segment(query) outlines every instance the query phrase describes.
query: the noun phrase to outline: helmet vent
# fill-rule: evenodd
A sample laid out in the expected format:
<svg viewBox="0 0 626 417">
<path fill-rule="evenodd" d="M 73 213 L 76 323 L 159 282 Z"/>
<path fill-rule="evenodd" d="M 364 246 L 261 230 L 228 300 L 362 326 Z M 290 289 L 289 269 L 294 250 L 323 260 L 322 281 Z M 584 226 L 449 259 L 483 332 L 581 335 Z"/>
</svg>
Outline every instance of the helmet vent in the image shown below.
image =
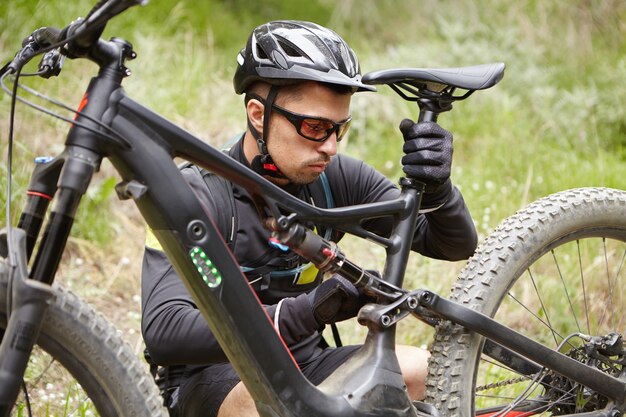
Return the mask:
<svg viewBox="0 0 626 417">
<path fill-rule="evenodd" d="M 269 58 L 266 53 L 264 49 L 258 44 L 257 45 L 257 52 L 256 54 L 259 59 L 267 59 Z"/>
<path fill-rule="evenodd" d="M 293 44 L 282 41 L 278 41 L 284 53 L 288 56 L 297 58 L 301 57 L 306 56 L 302 51 L 296 48 Z"/>
</svg>

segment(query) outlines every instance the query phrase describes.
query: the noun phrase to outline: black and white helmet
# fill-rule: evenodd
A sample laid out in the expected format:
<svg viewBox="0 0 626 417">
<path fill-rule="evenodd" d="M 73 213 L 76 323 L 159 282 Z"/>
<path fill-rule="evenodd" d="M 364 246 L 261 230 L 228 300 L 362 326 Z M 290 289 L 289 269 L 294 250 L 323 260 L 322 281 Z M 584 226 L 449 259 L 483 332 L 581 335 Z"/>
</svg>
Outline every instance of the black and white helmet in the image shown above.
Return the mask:
<svg viewBox="0 0 626 417">
<path fill-rule="evenodd" d="M 241 95 L 254 82 L 263 81 L 273 85 L 285 85 L 307 80 L 345 86 L 357 91 L 361 90 L 376 91 L 375 87 L 362 84 L 359 63 L 353 51 L 340 36 L 333 31 L 314 23 L 302 21 L 273 21 L 255 28 L 248 40 L 245 48 L 241 50 L 237 57 L 238 66 L 233 80 L 236 93 Z"/>
</svg>

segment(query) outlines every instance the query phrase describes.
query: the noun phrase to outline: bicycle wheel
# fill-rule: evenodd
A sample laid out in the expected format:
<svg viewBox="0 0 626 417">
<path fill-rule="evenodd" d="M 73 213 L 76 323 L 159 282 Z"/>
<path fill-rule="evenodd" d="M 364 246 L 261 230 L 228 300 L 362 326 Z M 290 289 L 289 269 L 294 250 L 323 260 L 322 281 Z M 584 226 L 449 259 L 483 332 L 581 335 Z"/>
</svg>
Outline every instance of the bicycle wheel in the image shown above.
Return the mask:
<svg viewBox="0 0 626 417">
<path fill-rule="evenodd" d="M 25 385 L 32 414 L 38 416 L 135 416 L 140 417 L 167 416 L 167 412 L 162 406 L 158 389 L 145 367 L 126 343 L 122 341 L 113 325 L 73 294 L 57 287 L 54 301 L 49 308 L 25 375 Z M 7 326 L 6 303 L 7 282 L 0 282 L 0 336 Z M 23 389 L 13 410 L 11 416 L 28 416 L 27 399 Z"/>
<path fill-rule="evenodd" d="M 624 312 L 626 293 L 626 192 L 611 189 L 581 188 L 558 193 L 539 200 L 506 220 L 486 239 L 462 271 L 451 293 L 451 299 L 485 314 L 539 342 L 556 348 L 579 361 L 623 379 L 624 348 L 621 338 L 626 331 Z M 574 414 L 606 408 L 608 400 L 595 392 L 547 370 L 540 370 L 533 375 L 522 374 L 488 357 L 484 350 L 484 338 L 450 322 L 442 322 L 437 329 L 430 362 L 427 389 L 428 400 L 445 416 L 548 415 Z M 612 351 L 602 350 L 600 341 L 613 345 Z"/>
</svg>

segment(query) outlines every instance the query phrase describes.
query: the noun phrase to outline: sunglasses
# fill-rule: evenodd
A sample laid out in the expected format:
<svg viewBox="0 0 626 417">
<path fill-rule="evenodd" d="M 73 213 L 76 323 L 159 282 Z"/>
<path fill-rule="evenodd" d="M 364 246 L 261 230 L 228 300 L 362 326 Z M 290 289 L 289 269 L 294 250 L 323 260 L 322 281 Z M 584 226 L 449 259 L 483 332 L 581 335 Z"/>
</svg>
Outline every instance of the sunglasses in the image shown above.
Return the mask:
<svg viewBox="0 0 626 417">
<path fill-rule="evenodd" d="M 309 140 L 317 142 L 323 142 L 329 138 L 335 131 L 337 135 L 337 142 L 341 141 L 349 129 L 351 122 L 351 117 L 339 122 L 335 122 L 326 118 L 316 117 L 292 112 L 275 104 L 272 104 L 272 109 L 286 118 L 295 128 L 298 133 L 303 137 Z M 265 105 L 265 100 L 255 94 L 249 94 L 250 97 L 258 100 Z"/>
</svg>

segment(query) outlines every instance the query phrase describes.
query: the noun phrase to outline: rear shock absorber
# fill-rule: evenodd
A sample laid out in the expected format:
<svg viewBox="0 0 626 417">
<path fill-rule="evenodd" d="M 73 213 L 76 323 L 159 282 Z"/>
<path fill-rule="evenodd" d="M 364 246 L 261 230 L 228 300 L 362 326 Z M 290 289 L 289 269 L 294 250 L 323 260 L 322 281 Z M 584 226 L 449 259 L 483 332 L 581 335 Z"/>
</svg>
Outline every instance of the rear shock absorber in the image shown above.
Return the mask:
<svg viewBox="0 0 626 417">
<path fill-rule="evenodd" d="M 321 272 L 338 273 L 351 281 L 357 286 L 362 287 L 371 295 L 381 296 L 387 299 L 395 299 L 407 292 L 392 285 L 381 278 L 374 272 L 362 268 L 348 259 L 339 248 L 335 242 L 328 241 L 311 230 L 298 223 L 293 223 L 285 229 L 273 232 L 272 238 L 287 246 L 296 253 L 314 263 Z"/>
</svg>

